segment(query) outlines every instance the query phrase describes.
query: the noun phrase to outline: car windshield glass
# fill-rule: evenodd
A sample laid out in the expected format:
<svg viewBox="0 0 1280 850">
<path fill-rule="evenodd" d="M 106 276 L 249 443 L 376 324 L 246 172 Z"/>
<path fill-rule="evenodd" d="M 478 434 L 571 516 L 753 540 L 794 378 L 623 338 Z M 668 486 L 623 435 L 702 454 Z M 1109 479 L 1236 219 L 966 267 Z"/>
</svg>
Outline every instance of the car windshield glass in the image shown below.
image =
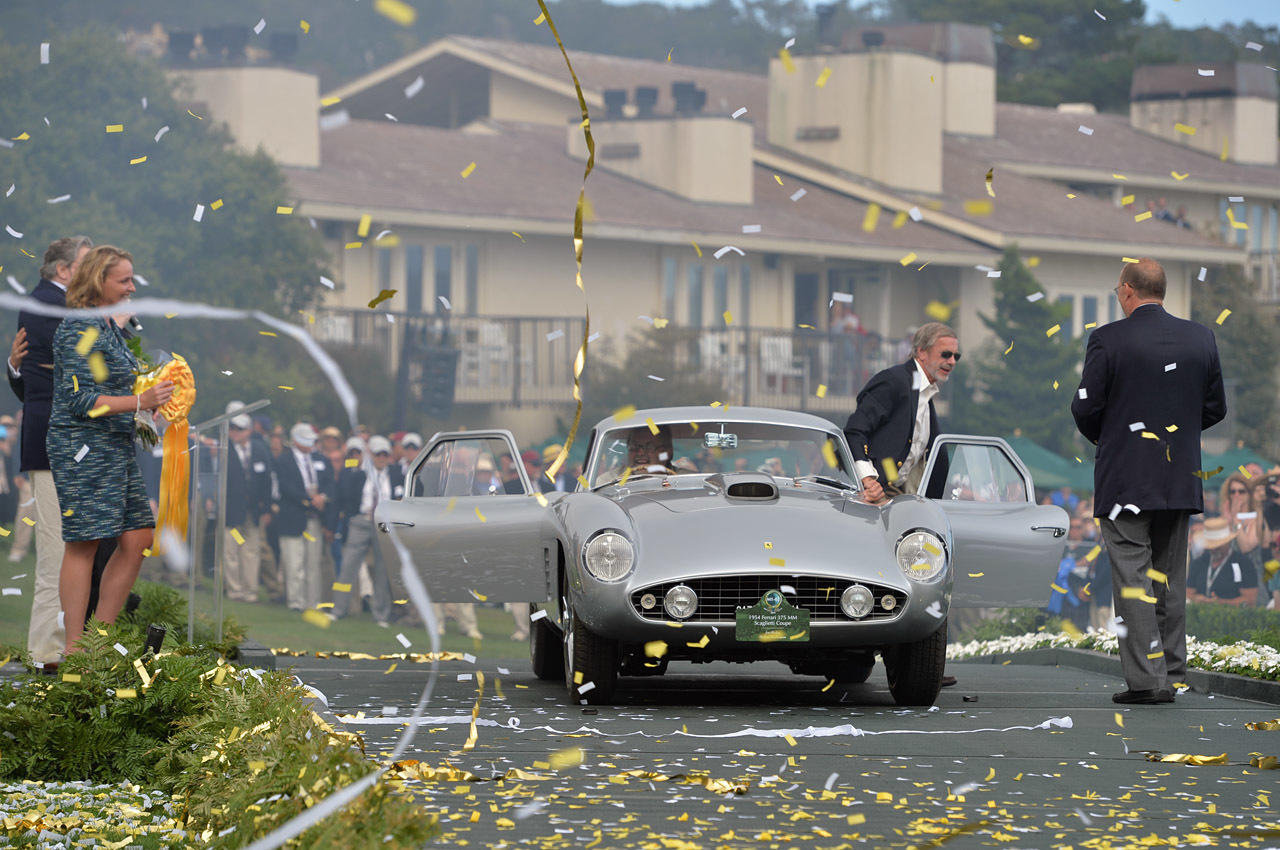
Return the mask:
<svg viewBox="0 0 1280 850">
<path fill-rule="evenodd" d="M 759 472 L 782 477 L 821 476 L 847 484 L 853 484 L 850 461 L 841 441 L 829 433 L 811 428 L 764 423 L 703 421 L 656 425 L 657 434 L 648 425 L 610 429 L 596 440 L 590 485 L 597 487 L 621 478 L 645 473 L 660 474 L 700 474 L 742 472 Z"/>
</svg>

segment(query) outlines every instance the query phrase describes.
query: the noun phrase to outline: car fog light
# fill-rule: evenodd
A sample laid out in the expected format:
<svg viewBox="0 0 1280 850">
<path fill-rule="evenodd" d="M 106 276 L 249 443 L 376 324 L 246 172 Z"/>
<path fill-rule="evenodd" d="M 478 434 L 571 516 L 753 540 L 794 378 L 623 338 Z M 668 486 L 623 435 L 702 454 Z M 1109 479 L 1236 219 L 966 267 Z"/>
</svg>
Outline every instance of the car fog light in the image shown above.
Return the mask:
<svg viewBox="0 0 1280 850">
<path fill-rule="evenodd" d="M 664 607 L 667 614 L 676 619 L 685 620 L 692 616 L 697 606 L 697 596 L 693 590 L 683 585 L 678 585 L 669 590 L 665 596 Z"/>
<path fill-rule="evenodd" d="M 841 600 L 841 607 L 845 614 L 851 618 L 860 619 L 868 615 L 871 611 L 874 604 L 874 597 L 870 590 L 859 584 L 853 584 L 842 593 Z"/>
<path fill-rule="evenodd" d="M 641 596 L 640 603 L 641 607 L 646 610 L 651 610 L 656 606 L 657 602 L 656 597 L 651 593 L 646 593 Z"/>
<path fill-rule="evenodd" d="M 886 611 L 892 611 L 896 606 L 896 598 L 890 594 L 885 594 L 881 600 L 881 607 Z"/>
</svg>

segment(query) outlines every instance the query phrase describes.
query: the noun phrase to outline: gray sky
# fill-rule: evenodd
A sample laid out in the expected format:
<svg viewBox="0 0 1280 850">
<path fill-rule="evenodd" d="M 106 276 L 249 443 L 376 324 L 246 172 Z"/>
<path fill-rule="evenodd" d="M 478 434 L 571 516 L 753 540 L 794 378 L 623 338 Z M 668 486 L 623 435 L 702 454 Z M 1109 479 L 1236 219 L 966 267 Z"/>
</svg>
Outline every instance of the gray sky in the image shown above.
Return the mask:
<svg viewBox="0 0 1280 850">
<path fill-rule="evenodd" d="M 1155 22 L 1162 14 L 1174 25 L 1181 28 L 1192 28 L 1202 25 L 1216 26 L 1224 22 L 1242 23 L 1248 20 L 1264 25 L 1280 25 L 1280 0 L 1147 0 L 1147 20 Z M 667 6 L 692 6 L 703 5 L 707 0 L 658 0 Z M 617 5 L 625 5 L 642 0 L 607 0 Z M 1089 0 L 1080 0 L 1084 4 L 1088 5 Z"/>
</svg>

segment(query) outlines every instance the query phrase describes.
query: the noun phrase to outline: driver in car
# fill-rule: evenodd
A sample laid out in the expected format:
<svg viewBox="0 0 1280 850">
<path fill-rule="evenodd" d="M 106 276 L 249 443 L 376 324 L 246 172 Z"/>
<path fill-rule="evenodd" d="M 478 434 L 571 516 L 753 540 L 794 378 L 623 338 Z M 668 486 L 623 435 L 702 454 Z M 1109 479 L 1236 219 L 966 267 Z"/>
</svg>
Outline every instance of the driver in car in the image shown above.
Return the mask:
<svg viewBox="0 0 1280 850">
<path fill-rule="evenodd" d="M 655 434 L 647 425 L 632 429 L 628 441 L 628 465 L 634 474 L 646 473 L 657 474 L 671 474 L 673 470 L 673 443 L 670 431 L 664 426 L 658 426 Z"/>
</svg>

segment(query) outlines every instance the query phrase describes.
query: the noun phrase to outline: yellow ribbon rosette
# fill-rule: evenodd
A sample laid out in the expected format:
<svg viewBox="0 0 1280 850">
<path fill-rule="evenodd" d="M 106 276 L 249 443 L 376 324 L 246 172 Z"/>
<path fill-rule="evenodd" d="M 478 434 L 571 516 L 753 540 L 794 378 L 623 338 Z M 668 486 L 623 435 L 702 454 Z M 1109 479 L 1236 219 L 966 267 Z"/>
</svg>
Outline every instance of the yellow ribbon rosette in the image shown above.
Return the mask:
<svg viewBox="0 0 1280 850">
<path fill-rule="evenodd" d="M 188 416 L 193 406 L 196 394 L 194 376 L 186 360 L 175 353 L 172 359 L 151 372 L 140 375 L 135 380 L 134 393 L 139 394 L 165 380 L 173 381 L 173 393 L 170 400 L 156 410 L 168 423 L 162 441 L 162 467 L 156 535 L 152 548 L 157 554 L 161 552 L 165 529 L 169 530 L 177 539 L 185 541 L 187 536 L 189 507 L 190 465 L 188 450 Z"/>
</svg>

